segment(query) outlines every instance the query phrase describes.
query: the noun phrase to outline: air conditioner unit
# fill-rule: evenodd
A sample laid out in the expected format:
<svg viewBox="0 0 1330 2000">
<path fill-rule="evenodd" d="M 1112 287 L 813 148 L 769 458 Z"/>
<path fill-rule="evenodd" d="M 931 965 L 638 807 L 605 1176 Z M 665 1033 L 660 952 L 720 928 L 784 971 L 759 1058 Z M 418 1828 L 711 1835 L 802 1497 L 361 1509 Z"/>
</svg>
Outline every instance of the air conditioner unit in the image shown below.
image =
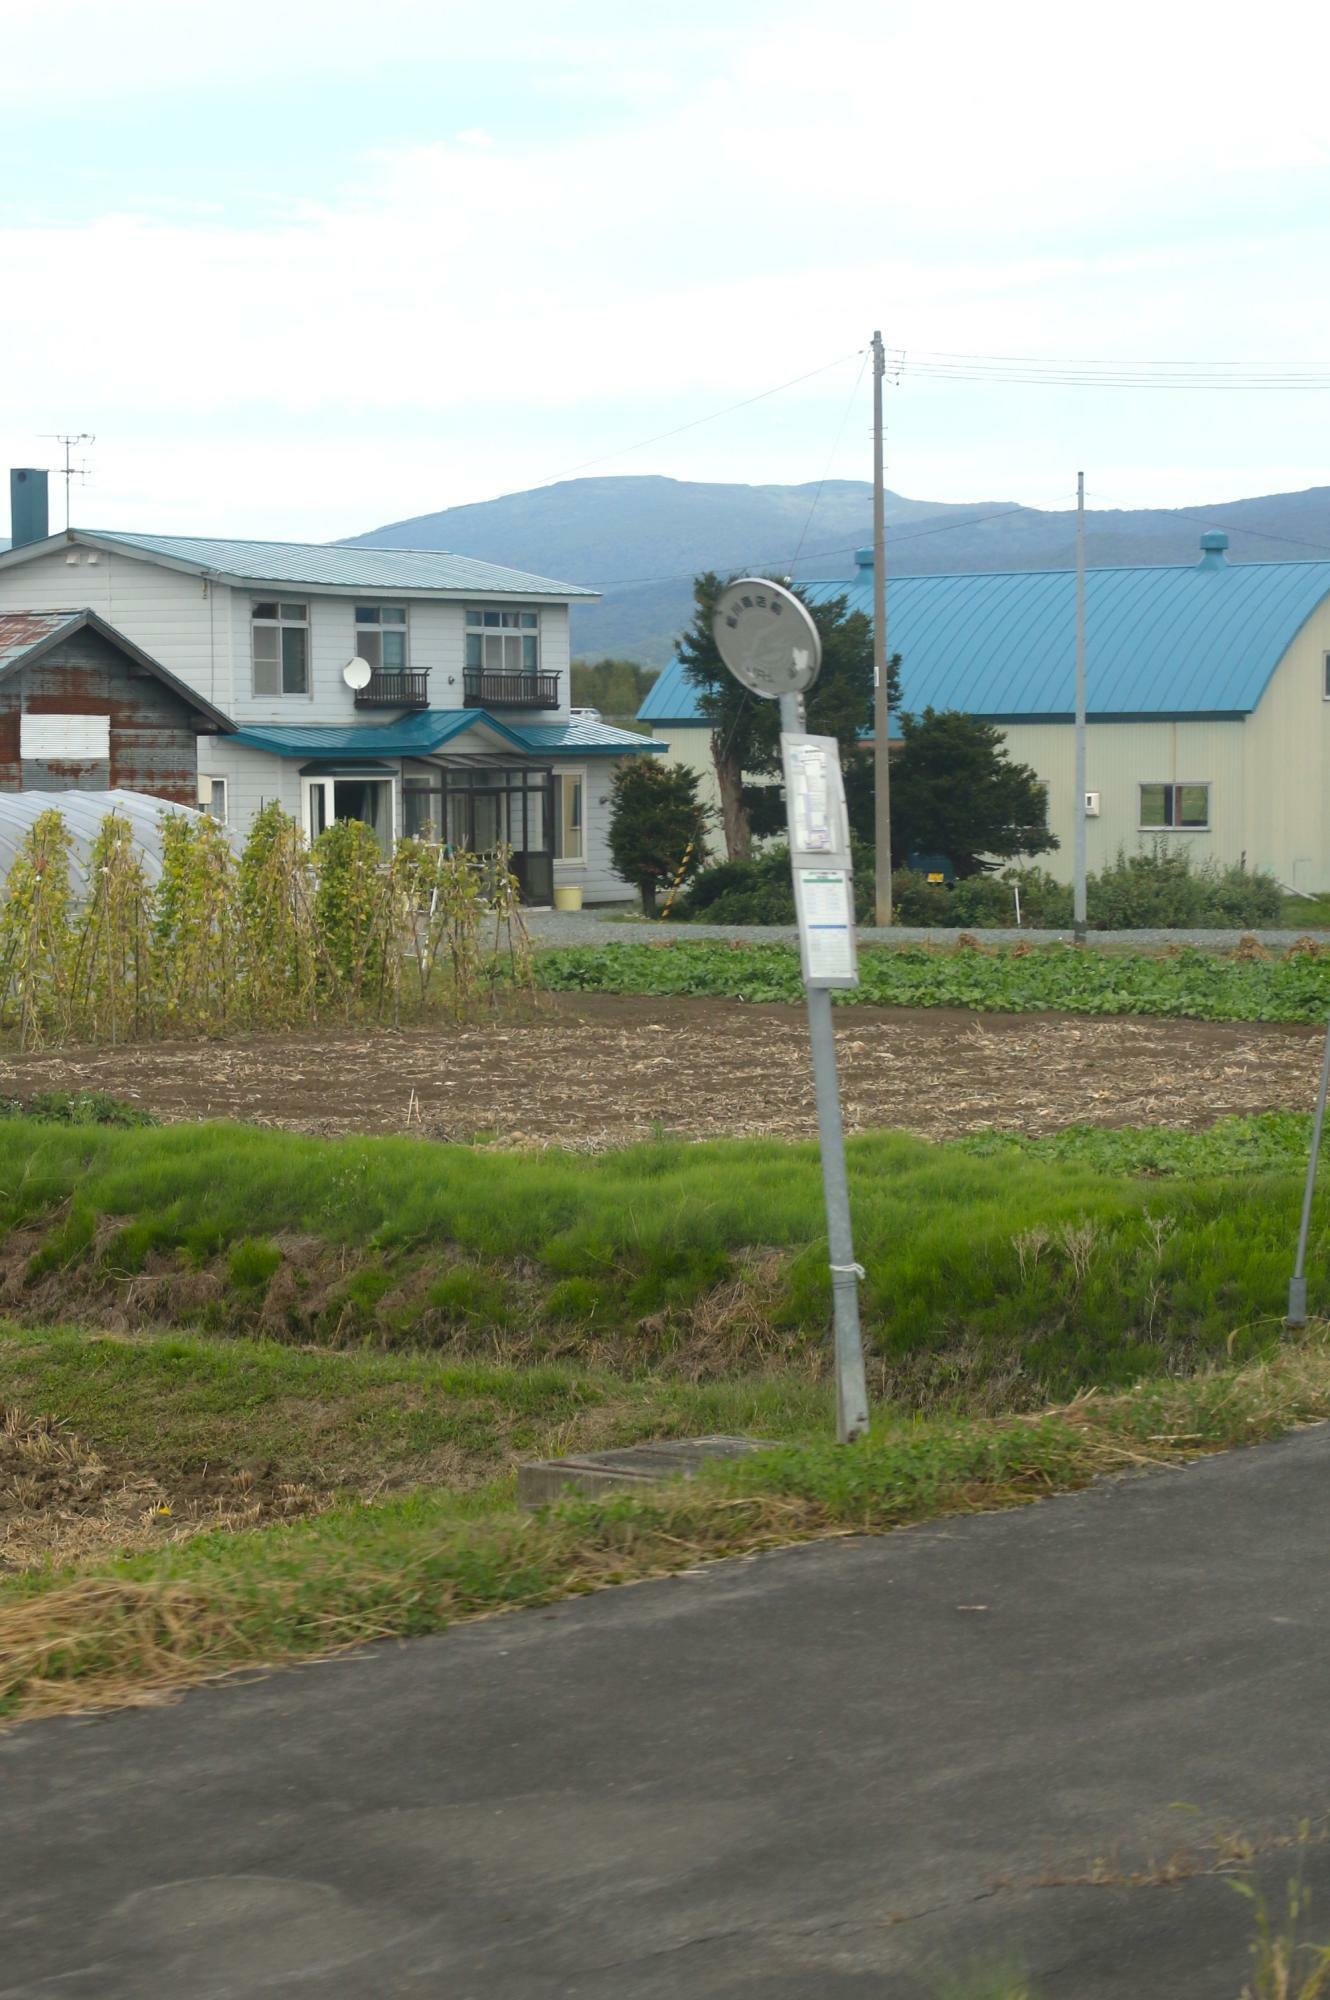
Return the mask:
<svg viewBox="0 0 1330 2000">
<path fill-rule="evenodd" d="M 1100 793 L 1096 791 L 1087 791 L 1085 795 L 1085 817 L 1096 817 L 1100 815 Z"/>
</svg>

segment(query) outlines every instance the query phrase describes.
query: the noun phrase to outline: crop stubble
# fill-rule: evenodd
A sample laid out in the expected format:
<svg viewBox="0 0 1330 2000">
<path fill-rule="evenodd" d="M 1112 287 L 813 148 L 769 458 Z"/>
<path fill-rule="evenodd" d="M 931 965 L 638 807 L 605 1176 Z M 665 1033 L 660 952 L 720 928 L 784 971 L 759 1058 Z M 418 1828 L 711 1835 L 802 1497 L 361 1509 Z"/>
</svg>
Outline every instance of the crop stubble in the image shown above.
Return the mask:
<svg viewBox="0 0 1330 2000">
<path fill-rule="evenodd" d="M 533 1018 L 454 1027 L 352 1029 L 10 1055 L 0 1060 L 0 1093 L 20 1097 L 50 1089 L 106 1091 L 171 1120 L 230 1118 L 312 1134 L 414 1133 L 431 1138 L 596 1150 L 649 1137 L 813 1136 L 816 1127 L 803 1012 L 796 1006 L 690 999 L 560 993 L 546 998 Z M 1204 1127 L 1220 1116 L 1272 1109 L 1308 1109 L 1314 1096 L 1321 1030 L 1304 1026 L 1069 1015 L 981 1015 L 958 1009 L 879 1009 L 863 1006 L 837 1013 L 837 1040 L 848 1129 L 895 1127 L 935 1140 L 990 1128 L 1038 1134 L 1081 1122 Z"/>
</svg>

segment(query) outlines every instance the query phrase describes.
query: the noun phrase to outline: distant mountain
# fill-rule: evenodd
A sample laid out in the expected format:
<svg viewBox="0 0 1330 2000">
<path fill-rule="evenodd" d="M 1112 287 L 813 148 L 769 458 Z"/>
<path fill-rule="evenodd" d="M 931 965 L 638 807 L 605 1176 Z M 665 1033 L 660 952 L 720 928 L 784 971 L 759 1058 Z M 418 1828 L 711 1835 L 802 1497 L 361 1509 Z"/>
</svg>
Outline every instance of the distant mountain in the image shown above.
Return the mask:
<svg viewBox="0 0 1330 2000">
<path fill-rule="evenodd" d="M 851 575 L 854 549 L 871 540 L 872 491 L 868 482 L 840 481 L 792 486 L 683 482 L 653 475 L 573 480 L 391 524 L 351 540 L 369 545 L 444 549 L 599 588 L 604 601 L 574 612 L 574 652 L 585 659 L 612 655 L 660 668 L 690 617 L 692 576 L 701 569 L 776 571 L 806 577 Z M 1330 557 L 1330 486 L 1180 509 L 1089 511 L 1087 515 L 1087 559 L 1099 565 L 1192 561 L 1205 526 L 1228 530 L 1232 561 Z M 888 573 L 1067 567 L 1074 562 L 1074 513 L 1032 510 L 1001 501 L 961 504 L 915 501 L 893 493 L 887 496 Z"/>
</svg>

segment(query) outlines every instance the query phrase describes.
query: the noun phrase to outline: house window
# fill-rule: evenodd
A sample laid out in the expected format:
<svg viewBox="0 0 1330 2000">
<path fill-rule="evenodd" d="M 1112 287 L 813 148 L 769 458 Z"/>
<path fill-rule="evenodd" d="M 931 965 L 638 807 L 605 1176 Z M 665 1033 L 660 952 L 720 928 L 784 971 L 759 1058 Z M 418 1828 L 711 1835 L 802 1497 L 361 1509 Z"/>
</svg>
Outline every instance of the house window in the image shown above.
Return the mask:
<svg viewBox="0 0 1330 2000">
<path fill-rule="evenodd" d="M 227 820 L 227 782 L 225 778 L 200 775 L 198 783 L 200 808 L 225 824 Z"/>
<path fill-rule="evenodd" d="M 1330 701 L 1330 651 L 1323 655 L 1323 698 Z"/>
<path fill-rule="evenodd" d="M 307 696 L 309 692 L 309 628 L 307 603 L 290 601 L 256 601 L 252 611 L 253 693 L 257 696 Z"/>
<path fill-rule="evenodd" d="M 555 858 L 564 861 L 583 861 L 585 857 L 584 821 L 585 815 L 585 772 L 565 772 L 554 774 L 555 793 L 554 806 Z"/>
<path fill-rule="evenodd" d="M 468 607 L 466 614 L 466 667 L 471 670 L 534 674 L 539 669 L 539 614 L 534 611 L 510 610 L 486 607 Z"/>
<path fill-rule="evenodd" d="M 1210 787 L 1208 783 L 1158 784 L 1141 784 L 1139 825 L 1142 830 L 1207 830 L 1210 825 Z"/>
<path fill-rule="evenodd" d="M 376 672 L 401 673 L 407 669 L 407 611 L 405 605 L 356 605 L 355 610 L 356 632 L 356 651 Z"/>
</svg>

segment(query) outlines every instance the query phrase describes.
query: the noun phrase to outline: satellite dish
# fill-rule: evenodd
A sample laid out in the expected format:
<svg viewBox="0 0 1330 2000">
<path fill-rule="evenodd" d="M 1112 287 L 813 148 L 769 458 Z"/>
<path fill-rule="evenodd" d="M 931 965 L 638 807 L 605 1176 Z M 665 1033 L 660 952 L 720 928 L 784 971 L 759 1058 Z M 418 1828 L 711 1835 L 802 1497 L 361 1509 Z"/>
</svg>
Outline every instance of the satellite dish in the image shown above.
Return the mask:
<svg viewBox="0 0 1330 2000">
<path fill-rule="evenodd" d="M 724 663 L 741 684 L 759 696 L 773 699 L 806 690 L 816 680 L 821 662 L 821 638 L 806 604 L 787 589 L 763 579 L 748 577 L 729 584 L 721 594 L 713 618 L 713 633 Z"/>
<path fill-rule="evenodd" d="M 372 677 L 372 669 L 369 662 L 357 654 L 343 668 L 343 677 L 346 684 L 353 690 L 361 690 L 368 685 Z"/>
</svg>

